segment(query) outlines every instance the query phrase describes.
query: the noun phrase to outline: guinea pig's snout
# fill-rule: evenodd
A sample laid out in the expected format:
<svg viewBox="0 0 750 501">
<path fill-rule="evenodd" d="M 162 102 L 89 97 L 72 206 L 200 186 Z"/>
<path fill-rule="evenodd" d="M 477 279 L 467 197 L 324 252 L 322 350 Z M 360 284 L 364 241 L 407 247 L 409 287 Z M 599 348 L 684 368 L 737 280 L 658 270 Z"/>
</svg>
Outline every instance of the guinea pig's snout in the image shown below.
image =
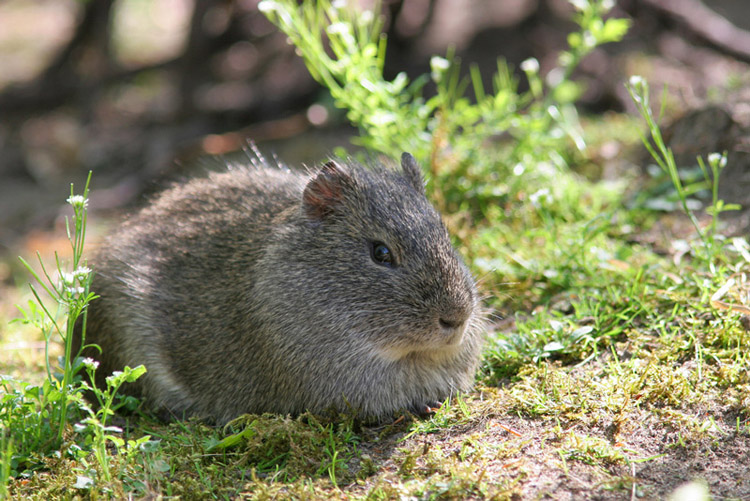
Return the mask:
<svg viewBox="0 0 750 501">
<path fill-rule="evenodd" d="M 457 309 L 449 312 L 443 312 L 438 319 L 438 324 L 441 332 L 447 344 L 451 345 L 460 343 L 468 320 L 470 316 L 470 311 Z"/>
<path fill-rule="evenodd" d="M 447 316 L 439 318 L 440 327 L 445 330 L 456 330 L 461 328 L 465 322 L 466 318 L 459 318 L 455 316 Z"/>
<path fill-rule="evenodd" d="M 442 278 L 440 285 L 435 287 L 439 292 L 431 298 L 434 306 L 433 314 L 436 321 L 435 328 L 435 333 L 439 336 L 440 342 L 448 346 L 458 346 L 463 340 L 464 335 L 476 307 L 475 299 L 476 293 L 474 283 L 468 271 L 461 264 L 457 258 L 451 261 L 436 274 Z"/>
</svg>

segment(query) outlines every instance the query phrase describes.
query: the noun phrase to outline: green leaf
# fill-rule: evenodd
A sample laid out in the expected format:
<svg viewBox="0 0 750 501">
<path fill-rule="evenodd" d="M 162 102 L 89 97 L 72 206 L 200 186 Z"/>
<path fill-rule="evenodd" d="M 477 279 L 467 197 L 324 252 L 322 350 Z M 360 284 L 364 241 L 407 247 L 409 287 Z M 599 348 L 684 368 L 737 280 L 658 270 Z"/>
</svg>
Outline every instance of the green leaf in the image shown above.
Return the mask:
<svg viewBox="0 0 750 501">
<path fill-rule="evenodd" d="M 124 370 L 125 372 L 125 381 L 131 383 L 135 381 L 148 371 L 144 365 L 140 365 L 132 369 L 126 366 Z"/>
<path fill-rule="evenodd" d="M 258 434 L 254 427 L 257 420 L 254 420 L 244 428 L 241 432 L 229 435 L 208 448 L 208 452 L 214 452 L 218 450 L 225 450 L 236 446 L 240 444 L 256 434 Z"/>
<path fill-rule="evenodd" d="M 583 94 L 583 86 L 576 82 L 567 80 L 560 83 L 554 90 L 554 99 L 561 104 L 573 103 Z"/>
<path fill-rule="evenodd" d="M 610 18 L 603 24 L 599 38 L 600 43 L 616 42 L 621 40 L 625 35 L 629 29 L 631 24 L 629 19 L 615 18 Z"/>
<path fill-rule="evenodd" d="M 582 46 L 583 38 L 580 33 L 575 32 L 568 35 L 567 39 L 569 47 L 574 50 L 578 49 Z"/>
<path fill-rule="evenodd" d="M 553 342 L 548 343 L 543 347 L 543 351 L 547 352 L 551 352 L 563 350 L 565 346 L 560 343 L 560 342 L 555 341 Z"/>
</svg>

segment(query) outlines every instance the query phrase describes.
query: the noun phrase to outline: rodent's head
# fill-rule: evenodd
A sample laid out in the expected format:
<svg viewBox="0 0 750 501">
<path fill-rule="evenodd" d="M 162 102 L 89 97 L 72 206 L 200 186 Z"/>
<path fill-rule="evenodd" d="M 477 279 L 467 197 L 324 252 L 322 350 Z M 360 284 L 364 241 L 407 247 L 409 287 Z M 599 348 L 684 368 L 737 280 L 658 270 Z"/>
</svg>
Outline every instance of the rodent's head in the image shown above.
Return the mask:
<svg viewBox="0 0 750 501">
<path fill-rule="evenodd" d="M 459 352 L 468 337 L 476 344 L 478 298 L 473 278 L 452 246 L 447 232 L 437 212 L 426 199 L 422 176 L 414 157 L 406 153 L 402 157 L 400 170 L 376 166 L 368 169 L 352 162 L 330 161 L 311 177 L 304 189 L 297 229 L 288 235 L 295 241 L 286 249 L 285 274 L 287 305 L 299 304 L 311 330 L 324 330 L 354 337 L 372 346 L 385 358 L 393 360 L 422 355 L 437 359 Z"/>
</svg>

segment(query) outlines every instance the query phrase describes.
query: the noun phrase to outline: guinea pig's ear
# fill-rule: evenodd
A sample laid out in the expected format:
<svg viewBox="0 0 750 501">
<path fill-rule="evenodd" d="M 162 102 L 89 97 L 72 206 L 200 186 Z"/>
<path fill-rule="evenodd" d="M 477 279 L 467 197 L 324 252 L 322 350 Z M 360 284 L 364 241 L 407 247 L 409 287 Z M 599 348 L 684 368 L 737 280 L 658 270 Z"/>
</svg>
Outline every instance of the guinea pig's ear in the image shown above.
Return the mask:
<svg viewBox="0 0 750 501">
<path fill-rule="evenodd" d="M 415 158 L 409 152 L 404 152 L 401 157 L 401 165 L 407 180 L 408 180 L 418 193 L 425 194 L 425 188 L 424 181 L 421 170 Z"/>
<path fill-rule="evenodd" d="M 351 182 L 351 175 L 347 168 L 334 161 L 328 161 L 307 184 L 303 192 L 303 209 L 308 216 L 313 219 L 320 220 L 334 212 L 336 208 L 342 201 L 344 197 L 343 191 L 346 185 Z"/>
</svg>

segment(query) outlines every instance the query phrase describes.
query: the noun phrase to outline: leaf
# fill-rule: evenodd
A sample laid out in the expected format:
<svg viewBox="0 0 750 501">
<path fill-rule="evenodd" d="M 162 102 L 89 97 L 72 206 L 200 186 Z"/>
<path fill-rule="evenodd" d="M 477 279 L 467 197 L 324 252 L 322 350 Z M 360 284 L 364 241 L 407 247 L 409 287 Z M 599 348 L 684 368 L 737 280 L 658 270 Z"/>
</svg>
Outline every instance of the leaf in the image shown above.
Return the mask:
<svg viewBox="0 0 750 501">
<path fill-rule="evenodd" d="M 133 382 L 147 372 L 145 365 L 140 365 L 132 369 L 128 367 L 125 368 L 126 382 Z"/>
<path fill-rule="evenodd" d="M 76 483 L 74 484 L 74 488 L 79 489 L 88 489 L 94 486 L 94 480 L 89 477 L 80 475 L 76 477 Z"/>
<path fill-rule="evenodd" d="M 606 21 L 603 26 L 599 38 L 600 43 L 616 42 L 621 40 L 627 32 L 630 27 L 630 19 L 612 18 Z"/>
<path fill-rule="evenodd" d="M 576 338 L 583 336 L 584 336 L 590 333 L 594 330 L 594 326 L 583 326 L 575 330 L 571 333 L 571 337 L 575 337 Z"/>
<path fill-rule="evenodd" d="M 241 432 L 234 434 L 228 436 L 208 448 L 208 452 L 214 452 L 218 450 L 225 450 L 236 446 L 257 433 L 254 427 L 256 420 L 254 420 L 243 430 Z"/>
<path fill-rule="evenodd" d="M 548 352 L 560 351 L 564 349 L 564 346 L 560 343 L 556 341 L 545 344 L 543 351 Z"/>
<path fill-rule="evenodd" d="M 557 320 L 550 320 L 549 323 L 550 327 L 556 332 L 562 332 L 562 331 L 564 327 L 563 323 Z"/>
</svg>

